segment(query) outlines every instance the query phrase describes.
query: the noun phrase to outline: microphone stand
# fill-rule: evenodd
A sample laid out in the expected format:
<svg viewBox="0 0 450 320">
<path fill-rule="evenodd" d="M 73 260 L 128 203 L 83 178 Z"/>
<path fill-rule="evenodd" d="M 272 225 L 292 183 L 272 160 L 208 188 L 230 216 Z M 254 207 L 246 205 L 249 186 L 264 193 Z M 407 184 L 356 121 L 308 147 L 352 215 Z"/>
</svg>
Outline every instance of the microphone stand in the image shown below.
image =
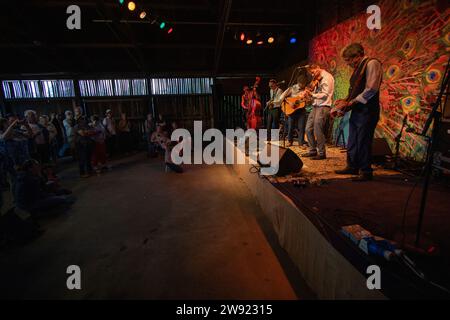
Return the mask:
<svg viewBox="0 0 450 320">
<path fill-rule="evenodd" d="M 284 124 L 282 136 L 283 140 L 283 148 L 286 148 L 286 132 L 288 129 L 288 118 L 285 113 L 284 110 L 282 110 L 284 114 L 284 120 L 285 118 Z M 294 77 L 301 68 L 304 68 L 302 67 L 295 67 L 291 75 L 290 82 L 289 80 L 288 86 L 286 90 L 293 86 L 294 79 L 295 79 Z"/>
<path fill-rule="evenodd" d="M 441 89 L 428 119 L 423 128 L 422 135 L 426 136 L 428 130 L 432 123 L 433 123 L 431 138 L 429 141 L 427 151 L 427 159 L 425 167 L 425 175 L 423 185 L 422 195 L 418 220 L 416 233 L 415 246 L 419 248 L 422 227 L 428 193 L 430 179 L 432 171 L 435 149 L 438 144 L 440 123 L 442 114 L 438 109 L 441 104 L 444 93 L 448 96 L 449 78 L 450 78 L 449 69 L 450 60 L 449 58 L 442 82 Z"/>
<path fill-rule="evenodd" d="M 400 145 L 402 141 L 402 137 L 404 129 L 407 124 L 407 115 L 405 115 L 400 132 L 397 135 L 395 139 L 396 145 L 395 149 L 394 164 L 394 170 L 398 170 L 399 168 L 399 159 L 400 149 Z"/>
</svg>

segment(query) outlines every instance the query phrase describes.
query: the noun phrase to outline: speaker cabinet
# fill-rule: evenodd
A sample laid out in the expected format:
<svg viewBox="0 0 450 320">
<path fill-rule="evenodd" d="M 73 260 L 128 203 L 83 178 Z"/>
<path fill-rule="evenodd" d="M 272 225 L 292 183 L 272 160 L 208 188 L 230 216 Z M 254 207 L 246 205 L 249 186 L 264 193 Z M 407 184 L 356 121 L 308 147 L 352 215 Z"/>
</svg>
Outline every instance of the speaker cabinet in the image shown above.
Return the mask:
<svg viewBox="0 0 450 320">
<path fill-rule="evenodd" d="M 279 152 L 279 168 L 277 176 L 284 176 L 300 172 L 303 166 L 303 162 L 297 154 L 290 149 L 279 146 L 278 148 Z M 268 143 L 262 152 L 266 154 L 270 157 L 272 150 L 273 145 Z"/>
</svg>

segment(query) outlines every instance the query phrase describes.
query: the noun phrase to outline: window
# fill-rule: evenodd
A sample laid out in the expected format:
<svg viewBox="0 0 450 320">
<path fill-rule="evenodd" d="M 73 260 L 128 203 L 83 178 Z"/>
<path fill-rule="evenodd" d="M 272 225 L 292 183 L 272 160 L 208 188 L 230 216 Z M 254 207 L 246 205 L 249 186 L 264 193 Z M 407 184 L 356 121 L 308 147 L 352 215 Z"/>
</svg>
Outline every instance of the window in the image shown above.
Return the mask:
<svg viewBox="0 0 450 320">
<path fill-rule="evenodd" d="M 157 95 L 181 95 L 204 94 L 212 94 L 211 84 L 212 86 L 212 78 L 157 78 L 155 79 L 151 79 L 152 89 L 152 94 Z"/>
<path fill-rule="evenodd" d="M 81 96 L 85 97 L 106 96 L 135 96 L 146 95 L 148 94 L 147 85 L 147 79 L 102 79 L 100 80 L 81 80 L 79 81 Z"/>
<path fill-rule="evenodd" d="M 72 80 L 6 80 L 2 82 L 4 94 L 6 99 L 22 99 L 45 98 L 55 98 L 74 97 L 74 88 Z"/>
</svg>

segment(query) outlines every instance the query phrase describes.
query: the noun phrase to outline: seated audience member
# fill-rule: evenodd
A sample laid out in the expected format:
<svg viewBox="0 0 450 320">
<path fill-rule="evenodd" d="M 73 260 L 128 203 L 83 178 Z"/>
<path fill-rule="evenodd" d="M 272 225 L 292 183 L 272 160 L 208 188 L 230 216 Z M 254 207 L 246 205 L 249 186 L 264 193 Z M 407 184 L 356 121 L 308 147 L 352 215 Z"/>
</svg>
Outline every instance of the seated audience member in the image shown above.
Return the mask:
<svg viewBox="0 0 450 320">
<path fill-rule="evenodd" d="M 96 131 L 92 129 L 89 125 L 87 120 L 85 116 L 78 117 L 77 123 L 74 128 L 75 134 L 75 141 L 79 163 L 80 177 L 85 178 L 89 177 L 92 173 L 92 167 L 91 162 L 94 145 L 93 136 L 96 135 Z"/>
<path fill-rule="evenodd" d="M 91 127 L 95 130 L 95 135 L 91 136 L 95 143 L 92 157 L 92 162 L 93 168 L 97 173 L 101 173 L 101 170 L 106 168 L 106 160 L 107 156 L 106 151 L 106 129 L 102 124 L 98 115 L 93 115 L 91 118 Z"/>
<path fill-rule="evenodd" d="M 159 152 L 164 152 L 164 145 L 168 139 L 168 135 L 164 132 L 162 126 L 157 126 L 155 131 L 151 136 L 150 142 L 151 142 L 150 150 L 151 156 L 157 156 L 158 151 Z"/>
<path fill-rule="evenodd" d="M 159 114 L 158 116 L 158 120 L 156 122 L 156 126 L 158 127 L 162 127 L 162 131 L 166 131 L 167 130 L 166 125 L 167 127 L 167 124 L 162 114 Z"/>
<path fill-rule="evenodd" d="M 15 203 L 17 207 L 30 213 L 33 217 L 37 217 L 52 213 L 57 213 L 53 210 L 61 210 L 65 209 L 74 202 L 74 198 L 64 195 L 59 195 L 47 191 L 41 173 L 41 167 L 37 161 L 33 159 L 29 159 L 22 165 L 22 169 L 19 173 L 18 171 L 14 192 Z"/>
<path fill-rule="evenodd" d="M 165 153 L 165 162 L 166 168 L 168 168 L 174 172 L 179 173 L 183 173 L 183 168 L 179 165 L 173 163 L 172 158 L 172 151 L 174 147 L 179 143 L 175 141 L 172 141 L 168 140 L 164 143 Z"/>
</svg>

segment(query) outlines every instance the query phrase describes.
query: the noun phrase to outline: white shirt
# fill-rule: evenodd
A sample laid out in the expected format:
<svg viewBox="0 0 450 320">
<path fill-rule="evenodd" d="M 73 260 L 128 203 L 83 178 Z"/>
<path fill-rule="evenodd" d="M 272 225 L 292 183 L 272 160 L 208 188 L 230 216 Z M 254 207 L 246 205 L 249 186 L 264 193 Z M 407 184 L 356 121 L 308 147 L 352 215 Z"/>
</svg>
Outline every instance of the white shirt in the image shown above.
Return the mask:
<svg viewBox="0 0 450 320">
<path fill-rule="evenodd" d="M 313 101 L 312 106 L 332 106 L 334 90 L 334 78 L 331 74 L 324 70 L 322 70 L 320 76 L 321 74 L 322 79 L 319 84 L 316 90 L 312 95 Z"/>
<path fill-rule="evenodd" d="M 34 139 L 35 143 L 39 145 L 41 145 L 45 144 L 45 138 L 41 128 L 40 128 L 38 124 L 33 123 L 29 123 Z M 25 126 L 22 126 L 22 129 L 26 130 Z"/>
<path fill-rule="evenodd" d="M 116 131 L 114 119 L 107 117 L 103 119 L 103 126 L 107 129 L 108 133 L 112 135 L 116 135 Z"/>
<path fill-rule="evenodd" d="M 366 72 L 366 83 L 365 90 L 354 99 L 355 100 L 363 104 L 367 104 L 368 100 L 369 100 L 379 91 L 382 80 L 382 67 L 381 63 L 377 60 L 373 59 L 367 63 Z"/>
<path fill-rule="evenodd" d="M 278 86 L 275 90 L 270 89 L 270 95 L 271 99 L 273 102 L 273 107 L 276 108 L 281 106 L 282 100 L 280 100 L 280 98 L 283 93 L 282 88 L 281 90 Z"/>
<path fill-rule="evenodd" d="M 68 139 L 69 143 L 74 139 L 75 134 L 73 130 L 73 126 L 72 126 L 70 121 L 68 120 L 70 119 L 64 119 L 63 121 L 63 125 L 65 129 L 66 133 L 67 141 Z M 72 119 L 71 121 L 73 121 Z"/>
<path fill-rule="evenodd" d="M 304 92 L 304 90 L 300 90 L 300 88 L 298 84 L 296 84 L 286 89 L 279 97 L 279 99 L 274 103 L 279 103 L 280 106 L 282 102 L 285 98 L 290 97 L 296 97 L 300 96 L 300 94 Z"/>
</svg>

